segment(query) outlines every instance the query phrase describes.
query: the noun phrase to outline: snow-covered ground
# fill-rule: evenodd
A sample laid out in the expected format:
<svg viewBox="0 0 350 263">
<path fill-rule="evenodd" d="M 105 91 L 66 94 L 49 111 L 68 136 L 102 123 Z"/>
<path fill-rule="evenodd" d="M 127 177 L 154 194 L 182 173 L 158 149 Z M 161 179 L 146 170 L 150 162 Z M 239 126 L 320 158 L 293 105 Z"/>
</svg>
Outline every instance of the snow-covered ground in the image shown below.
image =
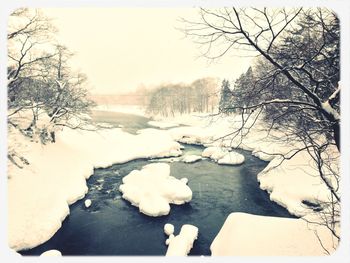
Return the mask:
<svg viewBox="0 0 350 263">
<path fill-rule="evenodd" d="M 139 158 L 147 158 L 177 156 L 181 155 L 180 144 L 176 142 L 164 131 L 151 130 L 135 135 L 124 132 L 120 129 L 109 129 L 96 132 L 72 130 L 64 130 L 56 134 L 56 143 L 43 145 L 28 140 L 14 130 L 10 131 L 10 142 L 16 144 L 16 148 L 30 163 L 23 170 L 10 163 L 8 173 L 8 220 L 9 246 L 16 250 L 32 248 L 46 241 L 61 227 L 61 223 L 69 213 L 69 205 L 84 197 L 88 190 L 85 180 L 92 175 L 94 167 L 106 167 L 116 163 L 122 163 Z"/>
<path fill-rule="evenodd" d="M 133 205 L 139 207 L 140 212 L 149 216 L 160 216 L 169 214 L 170 210 L 170 203 L 179 205 L 188 202 L 192 199 L 192 191 L 184 182 L 170 175 L 170 168 L 169 164 L 163 163 L 152 163 L 145 166 L 140 170 L 134 170 L 122 179 L 123 184 L 118 189 L 123 193 L 122 197 L 127 200 Z"/>
<path fill-rule="evenodd" d="M 160 128 L 162 129 L 166 128 L 170 128 L 175 127 L 180 125 L 176 123 L 158 122 L 160 121 L 149 121 L 148 124 L 154 127 Z"/>
</svg>

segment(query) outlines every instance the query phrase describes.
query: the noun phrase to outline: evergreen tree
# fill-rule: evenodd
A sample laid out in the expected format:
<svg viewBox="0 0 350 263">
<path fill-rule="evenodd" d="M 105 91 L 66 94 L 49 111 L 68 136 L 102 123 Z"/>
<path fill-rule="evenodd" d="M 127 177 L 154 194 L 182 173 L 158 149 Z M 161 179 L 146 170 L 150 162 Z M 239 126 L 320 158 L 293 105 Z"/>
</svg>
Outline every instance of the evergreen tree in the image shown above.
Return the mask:
<svg viewBox="0 0 350 263">
<path fill-rule="evenodd" d="M 228 80 L 224 79 L 222 82 L 220 99 L 219 106 L 219 111 L 223 113 L 228 113 L 233 111 L 229 110 L 232 105 L 232 101 L 233 97 L 232 96 L 232 92 L 230 88 L 230 84 Z"/>
</svg>

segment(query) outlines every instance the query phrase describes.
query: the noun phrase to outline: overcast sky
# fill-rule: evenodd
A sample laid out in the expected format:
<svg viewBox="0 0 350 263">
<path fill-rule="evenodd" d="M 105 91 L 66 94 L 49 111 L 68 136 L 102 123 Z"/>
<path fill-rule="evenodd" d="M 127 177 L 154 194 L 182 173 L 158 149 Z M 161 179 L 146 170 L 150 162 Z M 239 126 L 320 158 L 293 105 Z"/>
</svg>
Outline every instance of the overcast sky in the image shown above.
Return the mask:
<svg viewBox="0 0 350 263">
<path fill-rule="evenodd" d="M 59 29 L 58 36 L 59 41 L 75 53 L 74 66 L 84 72 L 88 77 L 93 93 L 105 94 L 132 91 L 142 84 L 147 86 L 167 82 L 182 82 L 189 83 L 198 78 L 207 76 L 214 77 L 234 79 L 248 68 L 250 59 L 234 56 L 228 56 L 214 63 L 209 63 L 204 57 L 199 57 L 200 53 L 197 46 L 180 31 L 175 27 L 181 27 L 181 23 L 177 20 L 181 17 L 192 19 L 196 17 L 198 11 L 189 8 L 185 9 L 176 8 L 166 9 L 146 8 L 142 9 L 102 8 L 89 8 L 61 9 L 44 9 L 45 14 L 54 19 L 53 23 Z"/>
</svg>

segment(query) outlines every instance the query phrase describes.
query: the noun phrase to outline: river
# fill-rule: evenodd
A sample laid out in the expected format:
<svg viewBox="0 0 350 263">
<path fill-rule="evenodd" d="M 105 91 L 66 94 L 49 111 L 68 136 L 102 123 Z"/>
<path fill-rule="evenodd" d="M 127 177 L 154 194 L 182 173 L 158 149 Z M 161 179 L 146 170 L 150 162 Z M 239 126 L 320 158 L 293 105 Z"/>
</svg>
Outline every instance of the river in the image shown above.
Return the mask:
<svg viewBox="0 0 350 263">
<path fill-rule="evenodd" d="M 267 164 L 246 151 L 237 150 L 247 158 L 244 164 L 237 166 L 219 165 L 209 160 L 204 160 L 190 164 L 179 162 L 169 163 L 171 167 L 171 175 L 177 178 L 185 177 L 189 179 L 188 185 L 193 190 L 193 198 L 191 202 L 184 205 L 171 205 L 170 215 L 155 218 L 146 216 L 140 213 L 137 208 L 121 198 L 121 194 L 118 189 L 123 177 L 135 169 L 140 169 L 148 163 L 163 160 L 150 160 L 144 159 L 131 161 L 123 164 L 117 164 L 105 169 L 95 169 L 93 174 L 87 182 L 89 190 L 85 198 L 70 206 L 70 215 L 65 219 L 61 228 L 52 238 L 45 243 L 33 249 L 20 252 L 24 255 L 38 255 L 49 249 L 59 249 L 63 255 L 165 255 L 167 248 L 165 244 L 166 236 L 163 231 L 164 223 L 172 223 L 175 227 L 175 234 L 177 234 L 183 224 L 193 224 L 199 228 L 199 235 L 189 255 L 210 255 L 210 245 L 222 226 L 227 216 L 232 212 L 245 212 L 258 215 L 286 217 L 293 217 L 287 210 L 270 200 L 268 194 L 260 189 L 256 176 Z M 127 132 L 135 133 L 138 129 L 147 128 L 149 119 L 135 115 L 100 111 L 93 114 L 93 120 L 103 122 L 122 127 Z M 191 154 L 196 154 L 200 155 L 205 147 L 193 145 L 184 145 L 184 155 Z M 92 206 L 85 209 L 84 202 L 86 198 L 92 199 Z"/>
</svg>

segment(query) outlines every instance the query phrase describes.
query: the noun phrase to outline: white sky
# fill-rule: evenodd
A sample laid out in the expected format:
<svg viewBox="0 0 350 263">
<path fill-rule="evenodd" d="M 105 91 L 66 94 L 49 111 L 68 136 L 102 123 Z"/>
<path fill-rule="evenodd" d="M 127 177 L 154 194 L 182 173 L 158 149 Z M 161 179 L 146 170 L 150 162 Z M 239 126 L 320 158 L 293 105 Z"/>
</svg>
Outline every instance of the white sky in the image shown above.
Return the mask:
<svg viewBox="0 0 350 263">
<path fill-rule="evenodd" d="M 58 29 L 58 40 L 76 54 L 74 61 L 74 67 L 87 74 L 89 82 L 92 87 L 92 93 L 104 94 L 131 91 L 137 88 L 141 84 L 148 85 L 155 85 L 165 82 L 184 82 L 188 83 L 200 77 L 215 77 L 233 79 L 237 77 L 248 68 L 250 59 L 234 56 L 229 56 L 211 64 L 204 57 L 199 57 L 200 53 L 197 46 L 180 31 L 175 28 L 182 26 L 178 19 L 182 17 L 194 20 L 197 14 L 197 10 L 189 8 L 185 9 L 135 8 L 84 8 L 68 9 L 58 8 L 56 9 L 42 9 L 48 16 L 54 19 L 54 24 Z"/>
</svg>

